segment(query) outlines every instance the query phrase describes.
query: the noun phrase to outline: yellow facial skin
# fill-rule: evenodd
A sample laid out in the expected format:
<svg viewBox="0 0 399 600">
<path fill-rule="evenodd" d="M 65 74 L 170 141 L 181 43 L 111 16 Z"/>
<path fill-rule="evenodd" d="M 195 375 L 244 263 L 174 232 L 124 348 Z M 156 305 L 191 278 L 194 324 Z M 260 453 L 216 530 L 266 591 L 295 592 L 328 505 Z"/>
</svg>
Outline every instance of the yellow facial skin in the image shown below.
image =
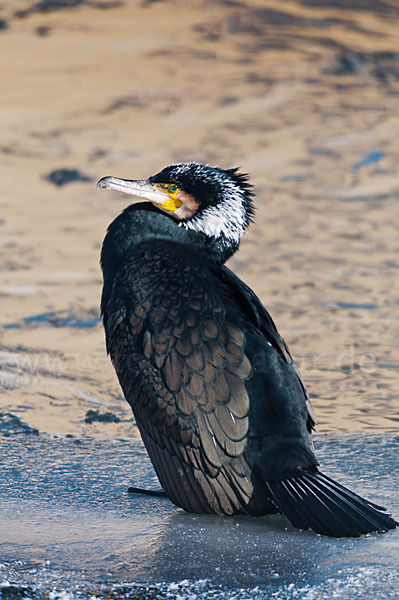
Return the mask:
<svg viewBox="0 0 399 600">
<path fill-rule="evenodd" d="M 175 212 L 177 210 L 182 206 L 183 202 L 179 198 L 180 192 L 181 190 L 174 184 L 161 184 L 155 183 L 154 188 L 169 196 L 164 202 L 160 203 L 153 202 L 153 204 L 164 210 L 171 212 Z"/>
</svg>

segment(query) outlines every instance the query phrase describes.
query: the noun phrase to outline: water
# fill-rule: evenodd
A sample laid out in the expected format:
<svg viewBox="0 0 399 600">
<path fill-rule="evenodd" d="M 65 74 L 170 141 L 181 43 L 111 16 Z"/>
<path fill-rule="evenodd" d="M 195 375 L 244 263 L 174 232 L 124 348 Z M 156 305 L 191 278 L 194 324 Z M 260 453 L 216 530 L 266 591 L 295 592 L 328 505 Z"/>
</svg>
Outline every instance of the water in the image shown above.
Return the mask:
<svg viewBox="0 0 399 600">
<path fill-rule="evenodd" d="M 379 597 L 394 598 L 399 585 L 399 531 L 393 531 L 383 535 L 373 534 L 357 539 L 331 539 L 294 529 L 282 516 L 257 518 L 190 515 L 173 506 L 168 499 L 146 497 L 126 493 L 130 484 L 155 489 L 159 486 L 142 444 L 137 440 L 99 440 L 41 436 L 13 436 L 1 439 L 3 458 L 7 452 L 7 461 L 2 465 L 0 483 L 1 579 L 19 588 L 28 587 L 35 592 L 34 598 L 134 598 L 149 597 L 216 598 L 255 598 L 308 599 L 324 597 L 345 599 L 370 597 L 378 591 Z M 399 515 L 399 470 L 396 458 L 399 447 L 399 436 L 390 434 L 370 435 L 320 435 L 316 441 L 316 450 L 324 471 L 365 496 L 389 507 L 395 515 Z M 7 595 L 7 587 L 0 588 L 0 597 L 24 597 Z"/>
</svg>

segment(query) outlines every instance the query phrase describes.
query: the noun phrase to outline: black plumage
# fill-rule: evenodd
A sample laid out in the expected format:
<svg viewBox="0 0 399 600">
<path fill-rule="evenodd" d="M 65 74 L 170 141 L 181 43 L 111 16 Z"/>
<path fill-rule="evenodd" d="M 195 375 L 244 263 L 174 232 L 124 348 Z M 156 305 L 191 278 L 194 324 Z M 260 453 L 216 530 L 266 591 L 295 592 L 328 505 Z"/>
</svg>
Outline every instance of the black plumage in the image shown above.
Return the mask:
<svg viewBox="0 0 399 600">
<path fill-rule="evenodd" d="M 385 531 L 396 526 L 396 522 L 380 507 L 361 498 L 320 473 L 310 441 L 315 419 L 306 391 L 296 371 L 290 354 L 268 313 L 254 293 L 223 264 L 237 250 L 241 237 L 253 218 L 252 192 L 247 178 L 235 169 L 223 170 L 191 163 L 173 165 L 145 181 L 122 180 L 110 177 L 100 180 L 99 187 L 115 189 L 146 198 L 150 202 L 131 205 L 110 225 L 103 246 L 101 258 L 104 280 L 101 306 L 106 334 L 106 344 L 125 396 L 132 408 L 143 440 L 166 495 L 177 505 L 188 511 L 201 513 L 261 515 L 282 512 L 295 526 L 331 536 L 354 536 L 373 531 Z"/>
</svg>

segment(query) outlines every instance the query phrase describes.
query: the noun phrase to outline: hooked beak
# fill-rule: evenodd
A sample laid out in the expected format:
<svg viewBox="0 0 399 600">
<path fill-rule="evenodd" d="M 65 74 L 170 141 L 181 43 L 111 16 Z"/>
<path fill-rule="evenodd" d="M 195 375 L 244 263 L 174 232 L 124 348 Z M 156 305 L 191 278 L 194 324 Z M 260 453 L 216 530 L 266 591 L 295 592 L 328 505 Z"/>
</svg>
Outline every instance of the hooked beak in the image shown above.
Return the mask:
<svg viewBox="0 0 399 600">
<path fill-rule="evenodd" d="M 107 176 L 100 179 L 97 184 L 97 190 L 102 189 L 109 189 L 118 191 L 143 198 L 162 207 L 162 206 L 169 198 L 168 194 L 155 187 L 155 185 L 146 180 L 129 180 L 117 178 L 111 176 Z"/>
</svg>

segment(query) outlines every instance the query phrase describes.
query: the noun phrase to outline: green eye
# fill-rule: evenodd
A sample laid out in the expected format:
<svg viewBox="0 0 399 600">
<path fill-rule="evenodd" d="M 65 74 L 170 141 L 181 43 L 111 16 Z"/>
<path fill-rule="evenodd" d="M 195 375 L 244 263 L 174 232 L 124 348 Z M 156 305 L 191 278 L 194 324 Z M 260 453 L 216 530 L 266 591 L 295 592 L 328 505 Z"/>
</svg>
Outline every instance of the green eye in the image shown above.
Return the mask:
<svg viewBox="0 0 399 600">
<path fill-rule="evenodd" d="M 179 189 L 177 185 L 173 184 L 171 186 L 170 184 L 168 188 L 169 192 L 175 193 L 173 192 L 175 192 Z"/>
</svg>

